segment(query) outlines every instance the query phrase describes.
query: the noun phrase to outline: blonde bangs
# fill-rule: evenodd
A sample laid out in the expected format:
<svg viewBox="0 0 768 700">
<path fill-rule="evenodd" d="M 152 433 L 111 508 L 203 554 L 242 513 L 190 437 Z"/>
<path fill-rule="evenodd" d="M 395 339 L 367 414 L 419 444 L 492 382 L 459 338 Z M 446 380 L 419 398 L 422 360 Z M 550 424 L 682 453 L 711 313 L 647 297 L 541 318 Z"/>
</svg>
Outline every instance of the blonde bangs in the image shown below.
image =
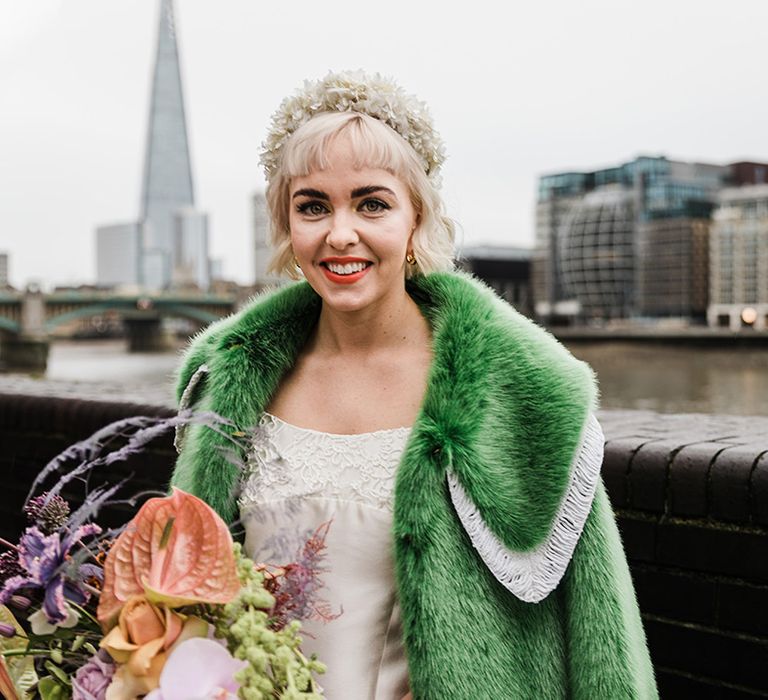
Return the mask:
<svg viewBox="0 0 768 700">
<path fill-rule="evenodd" d="M 301 126 L 287 143 L 282 159 L 283 174 L 290 178 L 306 176 L 310 173 L 326 169 L 329 165 L 327 154 L 334 140 L 343 135 L 349 142 L 354 158 L 354 167 L 360 169 L 364 168 L 383 169 L 401 178 L 415 166 L 421 167 L 417 156 L 404 139 L 382 122 L 365 114 L 350 112 L 320 114 Z"/>
</svg>

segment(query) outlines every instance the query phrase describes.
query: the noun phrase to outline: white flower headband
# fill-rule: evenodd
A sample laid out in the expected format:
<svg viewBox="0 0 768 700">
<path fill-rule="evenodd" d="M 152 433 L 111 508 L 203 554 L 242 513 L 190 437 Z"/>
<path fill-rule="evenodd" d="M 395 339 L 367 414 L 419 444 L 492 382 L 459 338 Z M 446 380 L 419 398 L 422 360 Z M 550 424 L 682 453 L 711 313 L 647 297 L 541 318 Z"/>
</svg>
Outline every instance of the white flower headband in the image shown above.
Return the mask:
<svg viewBox="0 0 768 700">
<path fill-rule="evenodd" d="M 418 155 L 429 178 L 437 185 L 439 169 L 445 159 L 443 143 L 434 128 L 431 117 L 425 104 L 406 92 L 398 85 L 377 73 L 370 76 L 361 70 L 336 73 L 331 72 L 324 78 L 317 81 L 305 81 L 304 86 L 291 96 L 285 98 L 276 112 L 272 116 L 270 129 L 262 146 L 261 161 L 268 181 L 277 170 L 283 149 L 290 136 L 315 115 L 325 112 L 345 112 L 350 111 L 364 113 L 385 123 L 407 141 Z"/>
</svg>

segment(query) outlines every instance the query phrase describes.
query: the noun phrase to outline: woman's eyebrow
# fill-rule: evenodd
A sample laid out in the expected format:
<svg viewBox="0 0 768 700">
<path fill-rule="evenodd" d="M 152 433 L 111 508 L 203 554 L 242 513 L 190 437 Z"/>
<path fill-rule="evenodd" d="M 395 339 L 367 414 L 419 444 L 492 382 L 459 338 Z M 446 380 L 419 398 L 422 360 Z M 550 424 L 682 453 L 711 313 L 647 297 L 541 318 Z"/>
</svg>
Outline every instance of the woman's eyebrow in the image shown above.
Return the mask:
<svg viewBox="0 0 768 700">
<path fill-rule="evenodd" d="M 302 196 L 313 197 L 319 199 L 329 201 L 329 195 L 321 191 L 309 188 L 300 189 L 293 193 L 292 198 L 297 198 L 295 197 Z"/>
<path fill-rule="evenodd" d="M 351 195 L 352 199 L 383 191 L 394 197 L 396 197 L 395 193 L 391 189 L 384 186 L 375 185 L 371 185 L 352 190 Z"/>
</svg>

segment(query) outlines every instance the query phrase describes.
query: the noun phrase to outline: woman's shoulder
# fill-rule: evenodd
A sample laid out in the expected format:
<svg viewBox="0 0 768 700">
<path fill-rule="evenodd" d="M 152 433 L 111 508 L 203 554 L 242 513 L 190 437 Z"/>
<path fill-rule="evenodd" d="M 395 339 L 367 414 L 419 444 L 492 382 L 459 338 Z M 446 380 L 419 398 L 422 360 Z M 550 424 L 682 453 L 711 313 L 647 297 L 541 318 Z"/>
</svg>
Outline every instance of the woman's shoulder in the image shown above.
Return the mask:
<svg viewBox="0 0 768 700">
<path fill-rule="evenodd" d="M 261 292 L 250 299 L 241 309 L 230 315 L 212 323 L 192 338 L 183 354 L 176 377 L 176 397 L 179 402 L 195 374 L 202 368 L 208 368 L 218 355 L 227 350 L 250 341 L 262 331 L 270 327 L 283 327 L 294 322 L 298 316 L 315 313 L 316 296 L 307 283 L 299 282 Z"/>
</svg>

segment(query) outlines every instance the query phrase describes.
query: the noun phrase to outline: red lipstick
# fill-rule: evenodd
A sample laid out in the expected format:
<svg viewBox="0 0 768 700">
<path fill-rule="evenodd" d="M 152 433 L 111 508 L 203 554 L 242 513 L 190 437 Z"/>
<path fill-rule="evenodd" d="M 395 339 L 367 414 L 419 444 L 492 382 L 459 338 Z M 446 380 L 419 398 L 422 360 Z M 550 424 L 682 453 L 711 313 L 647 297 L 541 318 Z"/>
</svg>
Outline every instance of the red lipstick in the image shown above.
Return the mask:
<svg viewBox="0 0 768 700">
<path fill-rule="evenodd" d="M 338 284 L 353 284 L 364 276 L 373 264 L 367 259 L 356 257 L 327 257 L 320 261 L 320 265 L 327 279 Z M 349 274 L 341 274 L 334 272 L 327 267 L 328 263 L 343 265 L 357 262 L 364 263 L 365 267 L 360 271 Z"/>
</svg>

